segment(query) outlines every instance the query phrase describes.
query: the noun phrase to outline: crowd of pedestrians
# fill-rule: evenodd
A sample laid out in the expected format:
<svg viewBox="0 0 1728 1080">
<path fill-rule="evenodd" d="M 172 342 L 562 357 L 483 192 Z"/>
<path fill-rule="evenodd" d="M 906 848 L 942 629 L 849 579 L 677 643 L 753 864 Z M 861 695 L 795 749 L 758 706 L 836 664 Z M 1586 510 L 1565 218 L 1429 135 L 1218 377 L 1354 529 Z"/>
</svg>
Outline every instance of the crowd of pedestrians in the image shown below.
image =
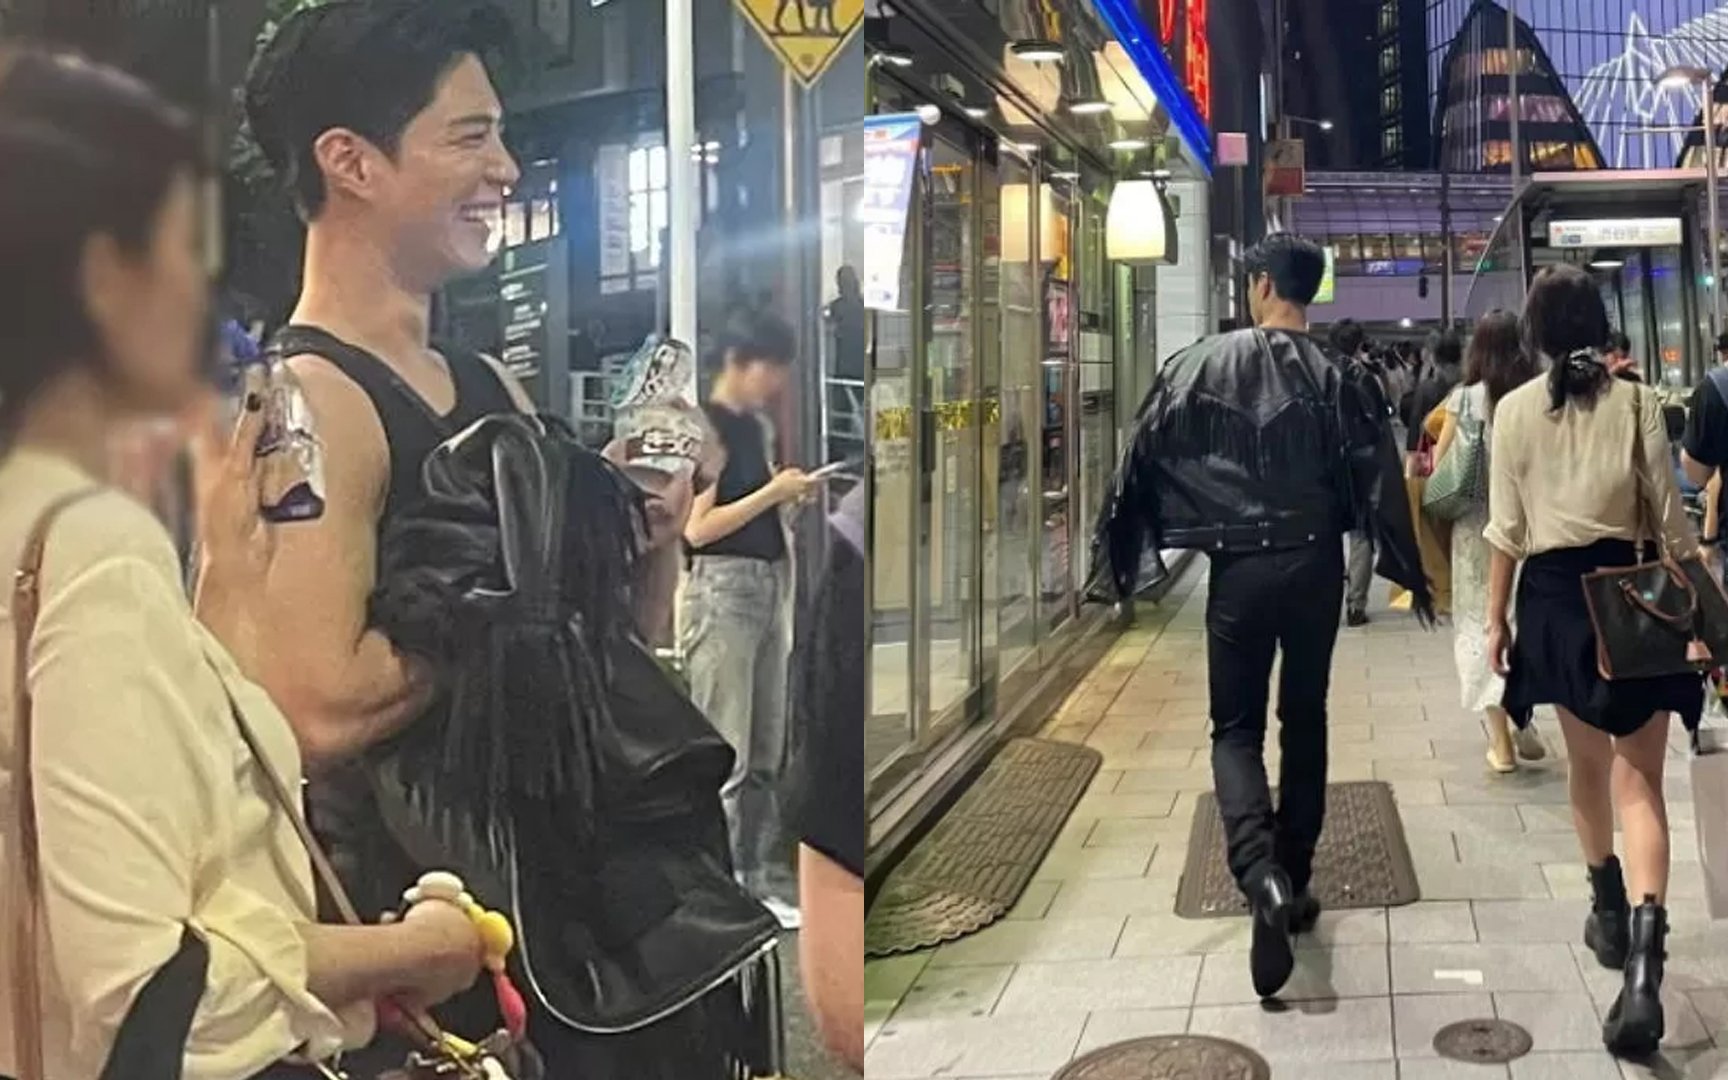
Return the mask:
<svg viewBox="0 0 1728 1080">
<path fill-rule="evenodd" d="M 1494 311 L 1463 331 L 1436 329 L 1413 361 L 1407 346 L 1377 347 L 1348 319 L 1332 327 L 1326 345 L 1309 334 L 1306 309 L 1324 262 L 1316 246 L 1279 234 L 1247 255 L 1256 328 L 1207 340 L 1171 358 L 1150 393 L 1101 524 L 1100 545 L 1126 594 L 1144 544 L 1196 548 L 1211 556 L 1207 616 L 1214 773 L 1233 872 L 1254 913 L 1250 969 L 1258 993 L 1274 996 L 1293 970 L 1290 936 L 1312 927 L 1318 907 L 1308 891 L 1326 767 L 1326 681 L 1339 608 L 1349 628 L 1366 624 L 1372 561 L 1420 617 L 1449 614 L 1462 708 L 1482 716 L 1490 773 L 1507 774 L 1550 753 L 1532 721 L 1537 709 L 1552 709 L 1565 743 L 1570 809 L 1592 890 L 1580 937 L 1598 962 L 1624 974 L 1601 1034 L 1608 1051 L 1630 1059 L 1652 1055 L 1666 1030 L 1661 993 L 1666 954 L 1670 829 L 1663 785 L 1671 718 L 1696 729 L 1704 700 L 1703 663 L 1680 674 L 1616 679 L 1599 658 L 1607 649 L 1586 600 L 1585 578 L 1663 557 L 1686 561 L 1700 548 L 1681 493 L 1721 485 L 1715 471 L 1728 461 L 1728 368 L 1718 369 L 1696 392 L 1689 410 L 1665 406 L 1643 381 L 1628 339 L 1612 327 L 1597 285 L 1584 271 L 1561 265 L 1537 273 L 1521 312 Z M 1272 657 L 1282 649 L 1280 801 L 1273 805 L 1262 759 Z M 1283 408 L 1293 378 L 1319 396 L 1312 411 Z M 1383 454 L 1402 475 L 1378 487 L 1371 465 Z M 1720 535 L 1711 513 L 1703 535 Z"/>
</svg>

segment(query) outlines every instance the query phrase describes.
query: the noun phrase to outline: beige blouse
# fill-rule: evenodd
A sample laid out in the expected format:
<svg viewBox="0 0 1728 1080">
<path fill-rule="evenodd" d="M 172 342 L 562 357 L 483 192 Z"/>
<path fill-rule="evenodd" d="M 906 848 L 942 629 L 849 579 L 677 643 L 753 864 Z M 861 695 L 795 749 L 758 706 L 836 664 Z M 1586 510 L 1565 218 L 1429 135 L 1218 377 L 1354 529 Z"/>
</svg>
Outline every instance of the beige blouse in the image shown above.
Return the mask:
<svg viewBox="0 0 1728 1080">
<path fill-rule="evenodd" d="M 315 918 L 310 863 L 286 816 L 276 809 L 230 714 L 231 691 L 280 774 L 294 784 L 301 772 L 292 730 L 265 694 L 241 675 L 229 654 L 194 618 L 180 584 L 178 562 L 165 529 L 141 505 L 111 491 L 68 508 L 51 533 L 44 561 L 43 600 L 27 673 L 35 701 L 35 776 L 44 881 L 42 944 L 45 1068 L 53 1080 L 88 1080 L 98 1075 L 130 1002 L 151 974 L 177 950 L 184 926 L 203 937 L 210 950 L 207 986 L 192 1025 L 185 1063 L 186 1080 L 240 1080 L 301 1047 L 323 1057 L 344 1043 L 343 1023 L 307 990 L 307 956 L 298 928 Z M 40 512 L 59 496 L 91 486 L 92 480 L 64 459 L 20 452 L 0 464 L 0 563 L 7 583 Z M 10 586 L 0 590 L 6 613 L 0 621 L 0 886 L 16 871 L 11 859 L 14 729 Z M 0 974 L 0 1074 L 16 1075 L 9 978 Z M 0 932 L 0 973 L 10 972 L 12 940 Z M 0 926 L 10 929 L 9 889 L 0 887 Z M 348 1042 L 363 1040 L 371 1018 L 361 1016 Z"/>
<path fill-rule="evenodd" d="M 1602 539 L 1637 540 L 1646 521 L 1658 523 L 1672 554 L 1680 558 L 1697 551 L 1696 537 L 1685 515 L 1674 474 L 1666 427 L 1656 394 L 1634 384 L 1616 379 L 1594 405 L 1569 404 L 1557 414 L 1551 414 L 1547 378 L 1539 378 L 1508 394 L 1495 409 L 1491 443 L 1490 521 L 1484 537 L 1497 549 L 1519 560 L 1553 550 L 1586 546 Z M 1642 469 L 1633 470 L 1635 440 L 1642 450 Z"/>
</svg>

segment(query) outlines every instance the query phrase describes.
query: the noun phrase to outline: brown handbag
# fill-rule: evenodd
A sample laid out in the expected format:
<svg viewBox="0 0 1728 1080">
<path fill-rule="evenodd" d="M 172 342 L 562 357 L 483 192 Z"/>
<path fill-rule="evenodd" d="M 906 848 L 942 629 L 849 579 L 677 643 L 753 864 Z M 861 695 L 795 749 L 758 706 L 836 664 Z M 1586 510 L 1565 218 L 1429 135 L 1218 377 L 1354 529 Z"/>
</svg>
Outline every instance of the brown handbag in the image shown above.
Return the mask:
<svg viewBox="0 0 1728 1080">
<path fill-rule="evenodd" d="M 1643 448 L 1641 403 L 1644 390 L 1633 386 L 1633 463 L 1638 486 L 1640 532 L 1658 544 L 1659 559 L 1625 567 L 1601 569 L 1583 576 L 1582 583 L 1597 643 L 1597 664 L 1602 679 L 1614 681 L 1700 674 L 1728 659 L 1728 597 L 1699 555 L 1677 558 L 1671 552 L 1661 520 L 1655 520 L 1644 490 L 1645 456 Z"/>
<path fill-rule="evenodd" d="M 14 580 L 12 612 L 15 627 L 13 696 L 15 723 L 13 787 L 14 848 L 19 852 L 19 873 L 12 875 L 12 1025 L 16 1047 L 15 1080 L 45 1080 L 38 936 L 42 889 L 39 834 L 35 808 L 33 764 L 33 706 L 28 684 L 29 652 L 40 608 L 40 581 L 47 536 L 62 512 L 103 490 L 94 486 L 62 497 L 50 504 L 29 532 Z M 543 1069 L 531 1046 L 500 1032 L 478 1044 L 480 1057 L 458 1057 L 440 1045 L 442 1034 L 428 1015 L 415 1009 L 407 1017 L 426 1049 L 413 1055 L 401 1071 L 388 1074 L 389 1080 L 452 1077 L 482 1080 L 494 1075 L 536 1077 Z M 362 921 L 304 816 L 295 795 L 264 754 L 242 711 L 230 696 L 230 711 L 240 734 L 265 780 L 273 801 L 286 814 L 310 859 L 315 873 L 346 923 L 358 925 Z M 130 1030 L 152 1025 L 155 1018 L 139 1016 L 138 1005 L 151 995 L 155 979 L 140 995 L 119 1034 L 102 1080 L 140 1077 L 140 1062 L 124 1055 Z M 347 1080 L 346 1074 L 323 1062 L 310 1062 L 301 1068 L 329 1080 Z M 202 942 L 189 932 L 181 952 L 169 964 L 175 967 Z M 184 1012 L 188 1024 L 195 999 L 188 1007 L 167 1009 L 172 1013 Z M 168 996 L 184 997 L 177 987 Z"/>
</svg>

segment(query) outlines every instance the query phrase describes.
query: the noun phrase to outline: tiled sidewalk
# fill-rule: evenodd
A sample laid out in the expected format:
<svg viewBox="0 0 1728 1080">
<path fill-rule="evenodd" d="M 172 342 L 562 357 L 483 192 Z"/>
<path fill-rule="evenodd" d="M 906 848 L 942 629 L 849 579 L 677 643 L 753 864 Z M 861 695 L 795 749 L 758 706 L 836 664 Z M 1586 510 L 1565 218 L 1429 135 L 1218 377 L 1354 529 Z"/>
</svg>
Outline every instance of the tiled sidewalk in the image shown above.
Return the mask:
<svg viewBox="0 0 1728 1080">
<path fill-rule="evenodd" d="M 1011 918 L 977 935 L 926 953 L 871 964 L 866 975 L 870 1080 L 1043 1080 L 1079 1053 L 1131 1036 L 1185 1032 L 1217 1035 L 1252 1045 L 1272 1063 L 1274 1080 L 1592 1080 L 1624 1077 L 1728 1078 L 1728 922 L 1714 927 L 1704 913 L 1685 760 L 1676 736 L 1668 787 L 1674 828 L 1667 1050 L 1655 1068 L 1619 1067 L 1600 1047 L 1599 1019 L 1617 991 L 1617 973 L 1603 972 L 1579 942 L 1589 889 L 1567 810 L 1563 761 L 1553 759 L 1506 778 L 1487 774 L 1480 721 L 1459 709 L 1449 629 L 1424 634 L 1407 615 L 1380 612 L 1369 629 L 1341 632 L 1332 681 L 1332 779 L 1384 779 L 1394 784 L 1425 900 L 1408 908 L 1327 914 L 1301 954 L 1281 1012 L 1263 1010 L 1248 984 L 1246 920 L 1186 921 L 1171 912 L 1195 801 L 1209 787 L 1203 565 L 1155 612 L 1149 612 L 1050 722 L 1045 736 L 1084 741 L 1105 753 L 1103 768 Z M 1494 1015 L 1520 1023 L 1534 1035 L 1535 1051 L 1509 1068 L 1453 1064 L 1433 1055 L 1431 1036 L 1448 1022 Z M 1551 720 L 1540 726 L 1556 754 L 1560 735 Z"/>
</svg>

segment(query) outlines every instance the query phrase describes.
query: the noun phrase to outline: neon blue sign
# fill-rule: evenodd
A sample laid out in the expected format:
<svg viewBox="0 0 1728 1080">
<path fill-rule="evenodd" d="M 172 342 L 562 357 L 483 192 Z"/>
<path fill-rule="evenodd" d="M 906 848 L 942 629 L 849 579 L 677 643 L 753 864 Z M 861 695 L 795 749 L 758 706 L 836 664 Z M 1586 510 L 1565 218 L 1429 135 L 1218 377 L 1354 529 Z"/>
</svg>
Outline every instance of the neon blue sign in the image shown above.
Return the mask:
<svg viewBox="0 0 1728 1080">
<path fill-rule="evenodd" d="M 1211 177 L 1213 170 L 1213 150 L 1210 130 L 1137 7 L 1135 0 L 1093 0 L 1094 6 L 1101 18 L 1134 63 L 1170 116 L 1178 134 L 1206 176 Z"/>
</svg>

